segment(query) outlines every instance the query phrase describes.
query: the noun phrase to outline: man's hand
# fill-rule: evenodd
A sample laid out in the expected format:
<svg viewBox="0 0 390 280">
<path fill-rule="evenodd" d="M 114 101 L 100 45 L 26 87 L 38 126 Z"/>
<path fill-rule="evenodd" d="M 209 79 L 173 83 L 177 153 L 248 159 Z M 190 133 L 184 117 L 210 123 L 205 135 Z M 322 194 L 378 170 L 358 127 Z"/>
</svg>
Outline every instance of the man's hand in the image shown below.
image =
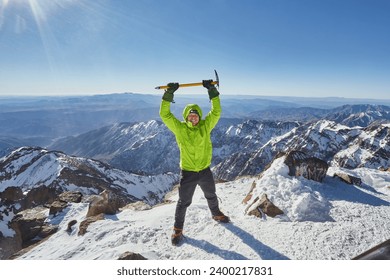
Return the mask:
<svg viewBox="0 0 390 280">
<path fill-rule="evenodd" d="M 219 93 L 215 86 L 212 84 L 213 80 L 203 80 L 202 83 L 204 87 L 208 89 L 208 92 L 210 100 L 219 95 Z"/>
<path fill-rule="evenodd" d="M 203 87 L 204 87 L 209 90 L 210 89 L 215 86 L 212 84 L 213 80 L 204 80 L 202 81 Z"/>
<path fill-rule="evenodd" d="M 164 100 L 169 102 L 173 102 L 174 93 L 179 87 L 179 83 L 174 83 L 172 82 L 167 84 L 168 88 L 166 89 L 162 98 Z"/>
</svg>

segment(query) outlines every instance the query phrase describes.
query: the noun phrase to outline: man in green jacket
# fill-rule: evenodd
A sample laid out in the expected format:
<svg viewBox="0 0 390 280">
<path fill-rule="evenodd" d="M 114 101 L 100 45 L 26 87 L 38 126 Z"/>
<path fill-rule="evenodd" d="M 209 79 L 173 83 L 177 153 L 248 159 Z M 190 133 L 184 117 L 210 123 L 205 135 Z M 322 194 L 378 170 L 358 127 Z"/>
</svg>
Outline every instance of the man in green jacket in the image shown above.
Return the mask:
<svg viewBox="0 0 390 280">
<path fill-rule="evenodd" d="M 188 104 L 183 111 L 183 117 L 184 121 L 180 121 L 170 112 L 170 105 L 173 100 L 174 93 L 179 87 L 179 83 L 169 83 L 167 89 L 164 93 L 160 109 L 160 115 L 162 120 L 175 136 L 180 153 L 180 159 L 181 177 L 179 191 L 179 199 L 177 203 L 175 215 L 174 232 L 172 236 L 172 244 L 177 245 L 182 238 L 183 227 L 187 208 L 190 206 L 196 186 L 200 186 L 208 203 L 211 213 L 213 219 L 219 222 L 227 223 L 231 220 L 220 211 L 216 191 L 214 179 L 210 168 L 212 157 L 212 145 L 210 135 L 212 130 L 219 120 L 221 113 L 221 108 L 218 90 L 212 84 L 212 80 L 203 80 L 203 86 L 208 89 L 209 97 L 211 101 L 211 110 L 202 121 L 202 110 L 197 104 Z"/>
</svg>

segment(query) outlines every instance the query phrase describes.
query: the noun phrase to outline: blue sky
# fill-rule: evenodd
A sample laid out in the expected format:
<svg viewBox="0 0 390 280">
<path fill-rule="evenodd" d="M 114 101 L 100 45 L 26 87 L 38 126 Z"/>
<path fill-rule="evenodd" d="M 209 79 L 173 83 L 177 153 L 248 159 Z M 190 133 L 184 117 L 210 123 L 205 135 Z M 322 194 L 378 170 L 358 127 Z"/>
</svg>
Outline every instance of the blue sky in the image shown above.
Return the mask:
<svg viewBox="0 0 390 280">
<path fill-rule="evenodd" d="M 390 0 L 221 0 L 110 0 L 0 0 L 0 95 L 48 95 L 93 94 L 121 92 L 158 93 L 153 87 L 173 81 L 184 83 L 196 82 L 214 77 L 213 69 L 217 69 L 221 80 L 220 91 L 225 94 L 243 94 L 322 97 L 330 96 L 366 98 L 390 98 Z M 179 89 L 185 93 L 203 92 L 202 88 Z"/>
</svg>

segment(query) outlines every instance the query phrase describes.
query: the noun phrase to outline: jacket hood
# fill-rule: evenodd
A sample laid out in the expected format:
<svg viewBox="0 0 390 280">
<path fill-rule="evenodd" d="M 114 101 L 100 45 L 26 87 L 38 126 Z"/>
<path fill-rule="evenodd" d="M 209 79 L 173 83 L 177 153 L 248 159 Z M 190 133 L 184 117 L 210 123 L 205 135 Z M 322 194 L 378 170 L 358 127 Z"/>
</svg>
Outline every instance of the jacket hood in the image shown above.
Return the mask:
<svg viewBox="0 0 390 280">
<path fill-rule="evenodd" d="M 198 111 L 199 115 L 199 118 L 202 119 L 202 111 L 200 107 L 196 104 L 190 104 L 186 105 L 186 106 L 183 111 L 183 117 L 184 121 L 187 121 L 187 117 L 188 117 L 190 111 L 194 109 L 194 110 Z"/>
</svg>

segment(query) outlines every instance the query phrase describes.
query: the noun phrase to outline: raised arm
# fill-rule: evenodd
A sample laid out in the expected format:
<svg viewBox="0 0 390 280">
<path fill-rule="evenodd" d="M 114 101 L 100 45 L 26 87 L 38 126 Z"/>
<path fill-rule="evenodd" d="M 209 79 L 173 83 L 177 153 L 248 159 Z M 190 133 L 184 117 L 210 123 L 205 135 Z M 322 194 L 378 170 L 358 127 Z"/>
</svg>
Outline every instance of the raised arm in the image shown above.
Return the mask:
<svg viewBox="0 0 390 280">
<path fill-rule="evenodd" d="M 176 129 L 180 124 L 180 121 L 171 113 L 170 108 L 171 102 L 173 102 L 174 92 L 178 89 L 179 85 L 178 83 L 169 83 L 167 89 L 164 93 L 160 107 L 160 111 L 159 113 L 162 120 L 165 124 L 171 131 L 175 133 Z"/>
<path fill-rule="evenodd" d="M 212 80 L 204 80 L 203 82 L 203 86 L 208 89 L 208 92 L 211 103 L 211 109 L 205 119 L 207 127 L 208 127 L 209 131 L 211 131 L 219 121 L 221 114 L 222 111 L 220 102 L 219 93 L 215 86 L 211 84 Z"/>
</svg>

